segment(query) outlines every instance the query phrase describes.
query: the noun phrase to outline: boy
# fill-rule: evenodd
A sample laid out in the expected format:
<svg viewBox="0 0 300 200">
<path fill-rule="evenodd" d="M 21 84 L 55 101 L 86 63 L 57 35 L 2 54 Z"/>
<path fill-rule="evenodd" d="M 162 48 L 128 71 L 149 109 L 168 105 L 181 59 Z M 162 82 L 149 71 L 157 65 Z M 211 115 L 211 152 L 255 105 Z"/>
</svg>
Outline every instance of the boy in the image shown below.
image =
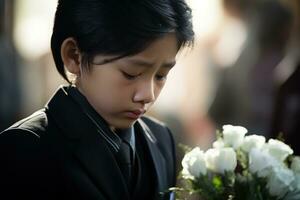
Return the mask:
<svg viewBox="0 0 300 200">
<path fill-rule="evenodd" d="M 164 85 L 169 71 L 175 64 L 175 56 L 180 48 L 192 42 L 193 38 L 190 9 L 183 0 L 145 0 L 141 1 L 119 0 L 59 0 L 56 12 L 51 43 L 52 54 L 58 71 L 71 85 L 59 88 L 43 109 L 18 122 L 0 134 L 0 199 L 15 199 L 19 197 L 26 199 L 72 199 L 123 200 L 171 198 L 173 196 L 161 194 L 176 183 L 174 143 L 169 129 L 163 124 L 143 115 L 155 101 Z M 67 72 L 73 75 L 68 77 Z"/>
</svg>

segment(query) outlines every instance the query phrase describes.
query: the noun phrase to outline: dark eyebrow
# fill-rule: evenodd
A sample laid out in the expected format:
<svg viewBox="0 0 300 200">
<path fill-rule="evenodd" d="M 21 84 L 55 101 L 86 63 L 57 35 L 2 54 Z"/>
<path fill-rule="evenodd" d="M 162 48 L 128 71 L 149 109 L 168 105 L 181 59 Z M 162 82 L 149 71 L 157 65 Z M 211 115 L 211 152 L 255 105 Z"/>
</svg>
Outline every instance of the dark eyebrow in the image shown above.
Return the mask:
<svg viewBox="0 0 300 200">
<path fill-rule="evenodd" d="M 154 63 L 141 60 L 135 59 L 129 59 L 128 61 L 130 64 L 140 66 L 151 67 L 155 64 Z M 172 68 L 176 63 L 176 61 L 170 61 L 172 62 L 167 62 L 162 64 L 162 67 L 165 68 Z"/>
</svg>

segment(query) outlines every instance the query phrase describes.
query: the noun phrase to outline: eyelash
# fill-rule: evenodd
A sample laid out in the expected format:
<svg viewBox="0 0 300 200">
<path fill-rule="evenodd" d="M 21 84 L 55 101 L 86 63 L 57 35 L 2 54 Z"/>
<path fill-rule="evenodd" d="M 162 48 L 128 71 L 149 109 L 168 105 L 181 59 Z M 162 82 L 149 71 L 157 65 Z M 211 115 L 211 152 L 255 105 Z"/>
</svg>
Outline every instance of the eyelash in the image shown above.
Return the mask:
<svg viewBox="0 0 300 200">
<path fill-rule="evenodd" d="M 136 75 L 132 75 L 127 73 L 123 71 L 122 72 L 123 76 L 127 79 L 129 80 L 133 80 L 137 78 L 140 74 Z M 161 75 L 156 75 L 156 79 L 159 81 L 163 81 L 166 80 L 167 76 Z"/>
<path fill-rule="evenodd" d="M 139 74 L 137 75 L 132 75 L 127 73 L 123 71 L 122 72 L 123 76 L 127 79 L 129 80 L 133 80 L 139 76 Z"/>
<path fill-rule="evenodd" d="M 167 79 L 167 76 L 161 75 L 156 75 L 156 79 L 159 81 L 163 81 Z"/>
</svg>

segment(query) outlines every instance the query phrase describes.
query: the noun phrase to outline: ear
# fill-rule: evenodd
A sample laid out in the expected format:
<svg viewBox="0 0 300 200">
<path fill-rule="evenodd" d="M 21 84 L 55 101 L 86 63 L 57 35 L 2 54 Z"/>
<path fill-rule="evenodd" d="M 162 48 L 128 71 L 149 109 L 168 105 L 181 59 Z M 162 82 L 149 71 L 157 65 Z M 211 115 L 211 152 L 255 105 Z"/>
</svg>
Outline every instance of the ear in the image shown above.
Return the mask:
<svg viewBox="0 0 300 200">
<path fill-rule="evenodd" d="M 69 72 L 78 76 L 80 75 L 81 57 L 80 51 L 79 51 L 76 40 L 73 38 L 69 37 L 64 40 L 61 46 L 61 57 L 65 67 L 66 67 Z"/>
</svg>

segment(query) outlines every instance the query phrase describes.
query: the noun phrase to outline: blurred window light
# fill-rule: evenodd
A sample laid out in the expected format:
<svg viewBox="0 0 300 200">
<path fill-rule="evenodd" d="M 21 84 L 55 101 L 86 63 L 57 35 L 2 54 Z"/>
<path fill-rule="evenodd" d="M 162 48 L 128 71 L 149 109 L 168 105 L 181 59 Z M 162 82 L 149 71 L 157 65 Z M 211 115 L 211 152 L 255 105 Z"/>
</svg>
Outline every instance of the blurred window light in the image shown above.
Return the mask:
<svg viewBox="0 0 300 200">
<path fill-rule="evenodd" d="M 165 86 L 164 90 L 155 104 L 154 109 L 158 110 L 161 112 L 174 112 L 182 115 L 186 113 L 187 115 L 191 112 L 200 112 L 198 108 L 206 105 L 205 102 L 209 92 L 206 85 L 209 82 L 206 82 L 208 74 L 204 69 L 203 63 L 205 63 L 202 52 L 205 43 L 215 35 L 219 28 L 222 21 L 223 13 L 222 0 L 187 0 L 192 10 L 194 31 L 195 33 L 195 45 L 193 49 L 181 54 L 178 58 L 177 65 L 172 71 Z M 207 108 L 200 108 L 205 110 Z"/>
<path fill-rule="evenodd" d="M 193 20 L 194 30 L 196 35 L 199 39 L 203 39 L 210 36 L 212 33 L 216 31 L 221 20 L 223 12 L 222 5 L 222 1 L 220 0 L 190 0 L 189 3 L 192 9 L 193 15 Z"/>
<path fill-rule="evenodd" d="M 214 52 L 216 61 L 220 66 L 225 67 L 232 66 L 237 60 L 247 39 L 247 30 L 245 24 L 240 21 L 241 20 L 233 19 L 229 19 L 224 27 L 220 38 L 214 49 Z"/>
<path fill-rule="evenodd" d="M 57 0 L 46 1 L 36 0 L 16 0 L 16 7 L 14 35 L 13 34 L 16 47 L 21 55 L 26 59 L 32 60 L 37 58 L 46 53 L 50 51 L 50 41 L 52 30 L 54 16 L 55 10 L 57 4 Z"/>
</svg>

